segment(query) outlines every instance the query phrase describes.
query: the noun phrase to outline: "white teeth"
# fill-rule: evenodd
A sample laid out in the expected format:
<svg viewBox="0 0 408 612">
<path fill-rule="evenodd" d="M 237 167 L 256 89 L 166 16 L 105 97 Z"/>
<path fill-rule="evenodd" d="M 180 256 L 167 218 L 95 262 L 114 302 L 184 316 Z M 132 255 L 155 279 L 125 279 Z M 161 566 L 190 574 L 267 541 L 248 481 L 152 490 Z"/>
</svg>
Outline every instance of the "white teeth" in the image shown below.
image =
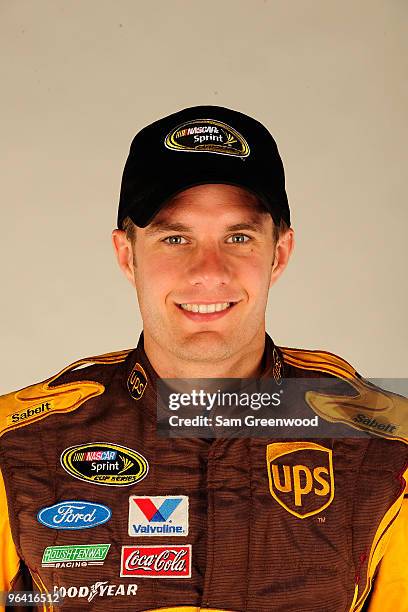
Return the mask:
<svg viewBox="0 0 408 612">
<path fill-rule="evenodd" d="M 209 304 L 207 307 L 206 311 L 209 313 L 211 313 L 215 312 L 216 306 L 216 304 Z M 202 304 L 200 307 L 200 312 L 205 312 L 205 311 Z"/>
<path fill-rule="evenodd" d="M 181 308 L 188 311 L 198 313 L 204 313 L 202 314 L 218 312 L 225 310 L 232 304 L 229 302 L 223 302 L 225 303 L 201 304 L 190 304 L 186 303 L 184 304 L 180 304 Z"/>
</svg>

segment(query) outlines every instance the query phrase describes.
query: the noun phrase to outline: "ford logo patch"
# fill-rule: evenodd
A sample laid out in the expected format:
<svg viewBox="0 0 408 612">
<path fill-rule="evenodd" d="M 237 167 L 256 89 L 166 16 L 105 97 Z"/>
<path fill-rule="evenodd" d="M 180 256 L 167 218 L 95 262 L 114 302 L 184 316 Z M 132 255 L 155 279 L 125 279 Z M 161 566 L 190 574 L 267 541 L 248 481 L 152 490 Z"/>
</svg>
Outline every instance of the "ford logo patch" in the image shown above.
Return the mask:
<svg viewBox="0 0 408 612">
<path fill-rule="evenodd" d="M 50 528 L 64 530 L 76 530 L 89 528 L 101 525 L 109 520 L 111 516 L 111 510 L 107 507 L 103 505 L 85 501 L 63 501 L 48 507 L 42 508 L 37 515 L 37 520 L 42 524 Z"/>
</svg>

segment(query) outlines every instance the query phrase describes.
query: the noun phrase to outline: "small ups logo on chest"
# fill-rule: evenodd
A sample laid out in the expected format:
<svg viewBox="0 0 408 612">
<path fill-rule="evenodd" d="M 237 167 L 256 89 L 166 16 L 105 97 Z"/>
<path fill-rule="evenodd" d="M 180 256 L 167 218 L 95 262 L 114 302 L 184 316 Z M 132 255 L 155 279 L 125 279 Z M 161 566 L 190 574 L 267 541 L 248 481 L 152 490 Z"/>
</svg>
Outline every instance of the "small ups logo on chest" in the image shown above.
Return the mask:
<svg viewBox="0 0 408 612">
<path fill-rule="evenodd" d="M 147 376 L 144 370 L 140 364 L 136 363 L 133 368 L 128 378 L 127 382 L 127 386 L 130 394 L 132 398 L 136 400 L 140 400 L 146 388 L 147 384 Z"/>
<path fill-rule="evenodd" d="M 282 442 L 267 445 L 267 464 L 270 492 L 273 498 L 290 513 L 299 518 L 305 518 L 319 513 L 330 505 L 334 497 L 334 481 L 332 457 L 332 450 L 312 442 Z"/>
</svg>

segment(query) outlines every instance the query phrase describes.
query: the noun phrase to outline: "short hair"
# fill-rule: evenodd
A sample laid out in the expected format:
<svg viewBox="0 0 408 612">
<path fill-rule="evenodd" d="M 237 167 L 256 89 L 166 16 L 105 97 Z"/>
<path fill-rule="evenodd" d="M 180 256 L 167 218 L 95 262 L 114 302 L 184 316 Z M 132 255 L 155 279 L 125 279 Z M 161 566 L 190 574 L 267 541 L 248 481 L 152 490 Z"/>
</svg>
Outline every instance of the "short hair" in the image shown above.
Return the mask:
<svg viewBox="0 0 408 612">
<path fill-rule="evenodd" d="M 272 216 L 273 228 L 273 239 L 276 244 L 280 236 L 286 232 L 290 228 L 286 222 L 283 218 L 280 219 L 279 224 L 276 224 Z M 267 207 L 267 206 L 263 200 L 257 196 L 256 197 L 257 201 L 256 208 L 259 212 L 266 214 L 271 214 Z"/>
<path fill-rule="evenodd" d="M 122 228 L 125 232 L 126 233 L 126 237 L 129 241 L 133 243 L 136 237 L 136 226 L 135 224 L 129 216 L 126 216 L 122 222 Z"/>
</svg>

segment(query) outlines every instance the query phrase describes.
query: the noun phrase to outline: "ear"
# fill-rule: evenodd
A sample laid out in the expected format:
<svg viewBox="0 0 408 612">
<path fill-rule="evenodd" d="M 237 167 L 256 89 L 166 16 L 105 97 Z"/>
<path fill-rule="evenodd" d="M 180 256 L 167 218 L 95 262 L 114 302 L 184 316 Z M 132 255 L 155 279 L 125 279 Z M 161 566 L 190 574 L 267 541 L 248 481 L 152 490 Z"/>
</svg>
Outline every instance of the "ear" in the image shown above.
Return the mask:
<svg viewBox="0 0 408 612">
<path fill-rule="evenodd" d="M 135 283 L 133 259 L 133 250 L 132 243 L 127 239 L 125 230 L 114 229 L 112 232 L 112 240 L 114 249 L 119 266 L 131 284 L 135 287 Z"/>
<path fill-rule="evenodd" d="M 275 258 L 272 267 L 270 282 L 269 287 L 272 286 L 284 271 L 288 263 L 293 250 L 295 242 L 294 237 L 294 230 L 290 228 L 285 232 L 279 238 L 275 248 Z"/>
</svg>

